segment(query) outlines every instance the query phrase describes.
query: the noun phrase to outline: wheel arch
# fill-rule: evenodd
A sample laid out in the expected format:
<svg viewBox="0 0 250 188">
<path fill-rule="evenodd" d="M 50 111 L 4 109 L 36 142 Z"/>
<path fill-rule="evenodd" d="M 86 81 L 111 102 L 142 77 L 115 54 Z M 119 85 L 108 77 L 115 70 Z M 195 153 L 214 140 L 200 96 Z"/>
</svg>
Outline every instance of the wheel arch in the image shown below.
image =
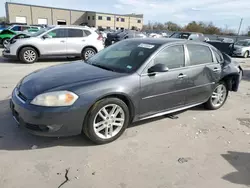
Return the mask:
<svg viewBox="0 0 250 188">
<path fill-rule="evenodd" d="M 114 92 L 115 93 L 111 93 L 101 96 L 95 100 L 96 101 L 92 104 L 87 113 L 88 114 L 89 112 L 96 103 L 101 100 L 108 98 L 117 98 L 124 102 L 127 106 L 129 110 L 130 118 L 130 122 L 132 122 L 135 116 L 135 106 L 133 102 L 130 97 L 126 94 L 122 93 L 118 93 Z"/>
<path fill-rule="evenodd" d="M 98 52 L 97 48 L 91 45 L 88 45 L 86 46 L 82 49 L 81 54 L 82 54 L 85 49 L 90 48 L 94 49 L 96 52 L 97 53 Z"/>
<path fill-rule="evenodd" d="M 17 55 L 18 58 L 19 56 L 19 54 L 22 49 L 26 47 L 30 47 L 35 49 L 38 54 L 38 57 L 40 57 L 40 52 L 38 48 L 33 45 L 22 45 L 24 46 L 20 46 L 17 51 L 16 55 Z"/>
<path fill-rule="evenodd" d="M 226 86 L 229 91 L 236 91 L 238 90 L 239 80 L 238 82 L 239 78 L 239 74 L 237 73 L 233 73 L 231 74 L 225 75 L 224 77 L 220 79 L 220 82 L 225 82 Z"/>
</svg>

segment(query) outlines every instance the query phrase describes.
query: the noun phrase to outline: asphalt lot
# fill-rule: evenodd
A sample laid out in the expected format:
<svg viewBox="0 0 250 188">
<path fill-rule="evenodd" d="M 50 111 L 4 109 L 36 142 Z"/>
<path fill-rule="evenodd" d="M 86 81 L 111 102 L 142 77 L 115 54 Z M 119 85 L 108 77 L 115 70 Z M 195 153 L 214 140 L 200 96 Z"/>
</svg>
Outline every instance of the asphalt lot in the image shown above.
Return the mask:
<svg viewBox="0 0 250 188">
<path fill-rule="evenodd" d="M 122 137 L 116 141 L 106 145 L 96 146 L 81 136 L 65 138 L 51 138 L 37 137 L 29 134 L 18 128 L 11 115 L 8 101 L 12 90 L 20 79 L 27 74 L 38 69 L 66 62 L 68 59 L 47 59 L 31 65 L 25 65 L 13 60 L 7 60 L 0 56 L 0 188 L 57 188 L 66 180 L 65 175 L 68 169 L 67 177 L 69 181 L 62 185 L 63 188 L 96 188 L 100 187 L 109 188 L 207 188 L 215 187 L 236 188 L 250 187 L 250 59 L 237 59 L 237 61 L 245 61 L 242 65 L 246 71 L 238 93 L 231 93 L 224 107 L 217 111 L 207 111 L 201 106 L 177 114 L 178 119 L 172 119 L 164 117 L 141 122 L 130 126 Z"/>
</svg>

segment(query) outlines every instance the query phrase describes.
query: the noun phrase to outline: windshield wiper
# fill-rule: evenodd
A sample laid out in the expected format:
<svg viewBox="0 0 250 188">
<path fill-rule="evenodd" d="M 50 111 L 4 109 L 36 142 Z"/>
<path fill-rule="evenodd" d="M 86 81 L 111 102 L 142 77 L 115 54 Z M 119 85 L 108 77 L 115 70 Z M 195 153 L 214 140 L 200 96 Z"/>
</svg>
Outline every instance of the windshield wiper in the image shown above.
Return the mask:
<svg viewBox="0 0 250 188">
<path fill-rule="evenodd" d="M 115 72 L 114 69 L 113 69 L 109 67 L 104 66 L 99 64 L 90 64 L 92 65 L 100 68 L 114 72 Z"/>
</svg>

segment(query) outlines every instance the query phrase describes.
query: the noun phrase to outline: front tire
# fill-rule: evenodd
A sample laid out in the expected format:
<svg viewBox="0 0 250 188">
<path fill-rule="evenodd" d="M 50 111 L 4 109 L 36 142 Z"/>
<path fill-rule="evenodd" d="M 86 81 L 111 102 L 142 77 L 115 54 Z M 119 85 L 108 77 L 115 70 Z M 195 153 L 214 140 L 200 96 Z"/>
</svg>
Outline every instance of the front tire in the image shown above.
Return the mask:
<svg viewBox="0 0 250 188">
<path fill-rule="evenodd" d="M 205 103 L 205 107 L 210 110 L 216 110 L 222 107 L 226 101 L 228 96 L 228 90 L 225 83 L 223 82 L 221 82 L 217 84 L 211 96 L 207 102 Z"/>
<path fill-rule="evenodd" d="M 88 138 L 92 141 L 97 144 L 104 144 L 109 143 L 119 138 L 123 133 L 127 127 L 128 126 L 130 117 L 129 116 L 129 110 L 126 104 L 121 100 L 117 98 L 106 98 L 99 101 L 94 105 L 93 106 L 89 112 L 86 118 L 86 120 L 83 126 L 83 131 Z"/>
<path fill-rule="evenodd" d="M 244 58 L 248 58 L 249 54 L 249 51 L 246 51 L 243 56 Z"/>
<path fill-rule="evenodd" d="M 96 50 L 92 48 L 87 48 L 83 50 L 82 53 L 82 60 L 86 61 L 87 60 L 93 56 L 98 52 L 94 51 Z"/>
<path fill-rule="evenodd" d="M 38 53 L 37 52 L 34 48 L 30 47 L 25 47 L 23 48 L 22 48 L 19 54 L 19 58 L 22 62 L 27 64 L 31 64 L 37 61 L 38 57 Z"/>
</svg>

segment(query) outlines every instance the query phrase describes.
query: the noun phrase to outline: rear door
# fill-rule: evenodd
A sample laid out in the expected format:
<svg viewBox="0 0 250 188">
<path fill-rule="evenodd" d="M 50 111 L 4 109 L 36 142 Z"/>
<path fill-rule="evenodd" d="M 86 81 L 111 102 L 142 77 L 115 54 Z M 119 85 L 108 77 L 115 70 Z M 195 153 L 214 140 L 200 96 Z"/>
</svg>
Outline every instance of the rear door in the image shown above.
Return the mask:
<svg viewBox="0 0 250 188">
<path fill-rule="evenodd" d="M 80 55 L 83 48 L 87 45 L 88 41 L 88 40 L 87 36 L 91 34 L 89 31 L 86 31 L 82 29 L 73 28 L 69 28 L 71 29 L 68 29 L 67 44 L 67 54 L 78 55 Z"/>
<path fill-rule="evenodd" d="M 50 36 L 49 38 L 43 39 L 40 41 L 39 46 L 38 46 L 41 53 L 41 55 L 64 55 L 67 53 L 66 48 L 67 33 L 67 29 L 61 28 L 57 28 L 47 33 L 48 36 Z"/>
<path fill-rule="evenodd" d="M 204 45 L 200 44 L 187 44 L 186 47 L 187 52 L 188 56 L 188 62 L 187 66 L 188 83 L 190 83 L 189 88 L 187 91 L 186 98 L 186 105 L 191 105 L 193 104 L 205 102 L 211 95 L 216 83 L 220 80 L 221 70 L 221 66 L 215 58 L 213 58 L 213 54 L 209 46 Z"/>
</svg>

